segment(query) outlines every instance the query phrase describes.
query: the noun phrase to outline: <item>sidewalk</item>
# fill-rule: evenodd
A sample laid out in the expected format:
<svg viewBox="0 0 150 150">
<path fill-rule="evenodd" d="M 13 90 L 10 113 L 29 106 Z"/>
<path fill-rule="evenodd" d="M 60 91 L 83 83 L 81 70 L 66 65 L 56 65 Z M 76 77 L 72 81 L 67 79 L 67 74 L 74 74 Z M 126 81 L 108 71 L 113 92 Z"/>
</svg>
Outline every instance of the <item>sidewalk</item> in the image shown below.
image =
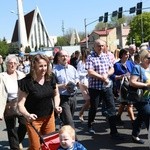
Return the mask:
<svg viewBox="0 0 150 150">
<path fill-rule="evenodd" d="M 85 122 L 83 123 L 80 122 L 78 118 L 79 110 L 80 110 L 82 105 L 84 102 L 82 99 L 81 95 L 78 95 L 77 100 L 78 98 L 78 105 L 77 110 L 75 114 L 75 123 L 77 131 L 78 138 L 81 143 L 87 148 L 87 150 L 131 150 L 149 150 L 148 145 L 147 135 L 147 131 L 145 128 L 141 130 L 140 136 L 145 142 L 146 143 L 142 145 L 140 144 L 136 144 L 132 142 L 131 138 L 131 134 L 132 130 L 131 127 L 131 123 L 128 116 L 127 117 L 127 112 L 125 111 L 122 116 L 122 120 L 124 121 L 124 127 L 118 127 L 118 131 L 126 138 L 122 141 L 116 141 L 111 139 L 109 135 L 109 131 L 108 124 L 106 121 L 105 117 L 103 117 L 102 118 L 100 108 L 95 119 L 94 127 L 96 131 L 96 133 L 95 135 L 91 135 L 88 133 L 87 126 L 87 111 L 85 114 Z M 4 121 L 0 121 L 0 150 L 8 150 L 9 148 L 8 143 L 6 130 Z M 24 150 L 28 148 L 28 139 L 27 135 L 25 139 L 23 142 Z M 118 105 L 116 105 L 116 108 L 118 108 Z"/>
</svg>

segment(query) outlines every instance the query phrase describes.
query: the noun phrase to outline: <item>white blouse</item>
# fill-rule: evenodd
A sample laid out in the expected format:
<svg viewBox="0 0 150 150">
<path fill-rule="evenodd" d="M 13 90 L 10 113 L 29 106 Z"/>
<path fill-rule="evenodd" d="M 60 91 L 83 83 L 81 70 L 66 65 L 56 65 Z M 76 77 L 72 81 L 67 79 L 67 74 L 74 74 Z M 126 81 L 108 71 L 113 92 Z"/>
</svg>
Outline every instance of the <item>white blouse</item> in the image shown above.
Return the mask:
<svg viewBox="0 0 150 150">
<path fill-rule="evenodd" d="M 82 60 L 80 60 L 77 65 L 77 71 L 79 75 L 80 79 L 80 82 L 87 85 L 88 81 L 88 73 L 86 69 L 85 68 L 85 63 L 82 62 Z"/>
</svg>

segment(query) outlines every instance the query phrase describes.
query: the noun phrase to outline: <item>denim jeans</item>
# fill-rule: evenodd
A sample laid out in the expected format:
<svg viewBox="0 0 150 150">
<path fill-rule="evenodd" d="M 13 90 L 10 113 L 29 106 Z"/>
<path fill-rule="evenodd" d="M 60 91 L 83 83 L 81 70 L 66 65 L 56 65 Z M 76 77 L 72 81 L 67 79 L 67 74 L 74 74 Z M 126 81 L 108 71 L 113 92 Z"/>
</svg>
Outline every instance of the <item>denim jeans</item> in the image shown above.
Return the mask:
<svg viewBox="0 0 150 150">
<path fill-rule="evenodd" d="M 102 100 L 105 102 L 106 110 L 108 113 L 108 118 L 110 129 L 110 134 L 114 134 L 117 133 L 116 124 L 116 119 L 115 121 L 116 113 L 114 99 L 114 97 L 112 91 L 112 87 L 108 87 L 108 88 L 101 90 L 100 90 L 89 88 L 89 93 L 91 98 L 90 99 L 90 103 L 91 105 L 88 116 L 88 127 L 89 129 L 92 125 L 92 121 L 93 123 L 97 112 L 97 110 L 99 105 Z"/>
<path fill-rule="evenodd" d="M 74 119 L 73 121 L 74 114 L 76 107 L 77 102 L 76 101 L 76 95 L 72 96 L 70 96 L 60 95 L 60 99 L 61 99 L 60 105 L 62 108 L 62 114 L 61 112 L 60 117 L 64 125 L 70 125 L 74 128 L 75 127 L 74 124 Z"/>
<path fill-rule="evenodd" d="M 138 102 L 135 104 L 134 105 L 136 108 L 138 112 L 137 117 L 134 122 L 133 125 L 132 135 L 136 137 L 139 136 L 140 131 L 142 123 L 144 122 L 148 131 L 149 127 L 150 113 L 150 102 Z"/>
<path fill-rule="evenodd" d="M 14 117 L 10 117 L 6 118 L 5 116 L 5 120 L 7 131 L 8 137 L 10 148 L 12 150 L 19 150 L 19 142 L 20 144 L 23 140 L 26 134 L 26 121 L 24 117 L 22 116 L 12 116 Z M 18 123 L 19 125 L 17 131 L 16 128 L 16 122 L 18 118 Z"/>
</svg>

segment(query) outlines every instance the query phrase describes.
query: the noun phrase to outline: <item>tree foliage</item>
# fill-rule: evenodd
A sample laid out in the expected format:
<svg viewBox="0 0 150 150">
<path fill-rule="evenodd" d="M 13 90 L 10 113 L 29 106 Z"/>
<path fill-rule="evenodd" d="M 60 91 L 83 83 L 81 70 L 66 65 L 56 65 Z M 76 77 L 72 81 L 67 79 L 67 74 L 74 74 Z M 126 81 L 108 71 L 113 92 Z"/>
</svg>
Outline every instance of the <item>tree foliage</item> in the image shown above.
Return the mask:
<svg viewBox="0 0 150 150">
<path fill-rule="evenodd" d="M 145 12 L 140 15 L 135 16 L 131 22 L 130 25 L 130 32 L 127 39 L 128 44 L 132 42 L 134 39 L 136 46 L 138 46 L 143 42 L 148 42 L 150 39 L 150 12 Z"/>
<path fill-rule="evenodd" d="M 11 54 L 18 54 L 19 52 L 18 44 L 11 44 L 13 43 L 9 44 L 9 46 L 8 53 Z"/>
<path fill-rule="evenodd" d="M 63 36 L 59 37 L 57 37 L 57 44 L 56 42 L 55 46 L 66 46 L 70 43 L 67 42 L 69 42 L 67 38 Z"/>
<path fill-rule="evenodd" d="M 71 28 L 69 29 L 65 32 L 64 36 L 57 37 L 57 44 L 56 42 L 55 46 L 69 46 L 70 44 L 71 36 L 74 31 L 75 30 Z M 85 37 L 85 33 L 83 32 L 79 32 L 78 34 L 80 38 L 80 39 L 84 39 Z"/>
<path fill-rule="evenodd" d="M 6 57 L 8 55 L 9 45 L 9 43 L 8 45 L 5 38 L 2 40 L 0 40 L 0 55 L 3 55 L 1 56 Z"/>
</svg>

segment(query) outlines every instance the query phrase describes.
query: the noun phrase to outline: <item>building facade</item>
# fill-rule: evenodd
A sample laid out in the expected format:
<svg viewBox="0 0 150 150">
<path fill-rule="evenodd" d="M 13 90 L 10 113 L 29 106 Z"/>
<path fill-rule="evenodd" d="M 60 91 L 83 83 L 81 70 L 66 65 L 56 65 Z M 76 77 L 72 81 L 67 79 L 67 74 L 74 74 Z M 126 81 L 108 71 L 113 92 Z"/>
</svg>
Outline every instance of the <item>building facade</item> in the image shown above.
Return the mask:
<svg viewBox="0 0 150 150">
<path fill-rule="evenodd" d="M 30 12 L 24 16 L 25 22 L 26 31 L 27 35 L 27 47 L 30 47 L 31 51 L 34 51 L 40 48 L 41 47 L 53 47 L 55 42 L 56 42 L 56 38 L 52 37 L 54 38 L 50 38 L 45 25 L 39 10 L 38 7 L 36 9 Z M 18 44 L 19 40 L 18 33 L 18 21 L 17 19 L 15 26 L 11 42 L 13 44 Z M 55 39 L 55 41 L 54 40 Z"/>
<path fill-rule="evenodd" d="M 101 39 L 105 41 L 106 41 L 108 48 L 112 53 L 113 51 L 114 53 L 115 49 L 120 48 L 124 48 L 126 45 L 127 39 L 128 33 L 129 35 L 130 27 L 128 26 L 120 25 L 119 27 L 115 28 L 106 29 L 102 30 L 95 30 L 87 37 L 88 43 L 88 47 L 89 49 L 93 49 L 93 44 L 96 39 Z M 86 39 L 84 39 L 80 42 L 81 48 L 86 48 Z"/>
</svg>

